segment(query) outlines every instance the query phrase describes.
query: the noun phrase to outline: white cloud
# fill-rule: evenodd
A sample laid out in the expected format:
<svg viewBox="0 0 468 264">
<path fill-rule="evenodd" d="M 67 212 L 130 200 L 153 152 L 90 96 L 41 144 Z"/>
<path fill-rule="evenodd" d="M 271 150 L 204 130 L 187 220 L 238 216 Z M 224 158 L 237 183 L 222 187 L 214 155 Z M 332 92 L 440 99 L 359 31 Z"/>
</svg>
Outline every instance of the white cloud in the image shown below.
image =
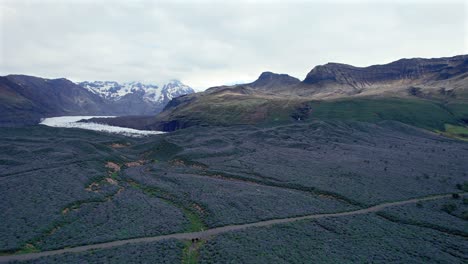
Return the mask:
<svg viewBox="0 0 468 264">
<path fill-rule="evenodd" d="M 266 70 L 289 74 L 302 79 L 313 66 L 331 61 L 352 64 L 360 66 L 385 63 L 404 57 L 439 57 L 467 53 L 467 8 L 464 1 L 449 2 L 445 1 L 403 1 L 378 3 L 369 1 L 246 1 L 242 2 L 186 1 L 50 1 L 0 0 L 0 74 L 20 73 L 52 78 L 65 77 L 74 80 L 110 80 L 125 81 L 138 80 L 160 82 L 170 79 L 179 79 L 188 84 L 200 88 L 246 80 L 254 80 L 261 72 Z"/>
</svg>

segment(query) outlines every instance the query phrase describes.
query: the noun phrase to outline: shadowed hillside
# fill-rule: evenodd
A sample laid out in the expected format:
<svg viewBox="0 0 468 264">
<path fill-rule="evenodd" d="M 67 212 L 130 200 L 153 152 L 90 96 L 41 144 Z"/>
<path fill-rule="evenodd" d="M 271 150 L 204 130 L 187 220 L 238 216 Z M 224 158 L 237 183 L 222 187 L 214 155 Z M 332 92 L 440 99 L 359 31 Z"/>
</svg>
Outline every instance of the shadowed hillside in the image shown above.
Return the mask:
<svg viewBox="0 0 468 264">
<path fill-rule="evenodd" d="M 37 124 L 42 117 L 65 115 L 87 115 L 102 114 L 106 113 L 106 106 L 105 101 L 98 96 L 86 90 L 66 79 L 46 79 L 22 75 L 10 75 L 5 77 L 0 77 L 0 116 L 0 126 L 6 126 L 30 124 Z"/>
</svg>

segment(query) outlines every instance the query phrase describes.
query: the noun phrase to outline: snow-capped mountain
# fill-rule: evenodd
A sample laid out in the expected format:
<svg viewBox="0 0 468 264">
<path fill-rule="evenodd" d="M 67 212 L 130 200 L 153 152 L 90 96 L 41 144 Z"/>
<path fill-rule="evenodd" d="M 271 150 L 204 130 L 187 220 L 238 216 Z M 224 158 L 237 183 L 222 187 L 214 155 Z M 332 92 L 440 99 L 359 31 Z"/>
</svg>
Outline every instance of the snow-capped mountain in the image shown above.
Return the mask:
<svg viewBox="0 0 468 264">
<path fill-rule="evenodd" d="M 176 97 L 187 94 L 195 93 L 195 91 L 190 87 L 177 80 L 173 80 L 163 85 L 161 96 L 165 98 L 168 102 L 169 101 Z"/>
<path fill-rule="evenodd" d="M 146 84 L 139 82 L 132 82 L 120 83 L 113 81 L 97 81 L 89 82 L 87 81 L 78 83 L 79 85 L 96 94 L 106 99 L 116 101 L 120 100 L 129 94 L 140 94 L 145 101 L 162 103 L 176 97 L 187 94 L 194 93 L 194 90 L 190 87 L 177 80 L 171 80 L 171 81 L 161 86 L 154 84 Z"/>
<path fill-rule="evenodd" d="M 106 100 L 112 107 L 113 111 L 118 111 L 118 114 L 125 115 L 129 114 L 134 115 L 148 115 L 160 112 L 168 102 L 174 98 L 182 95 L 194 93 L 195 91 L 190 87 L 177 80 L 173 80 L 162 85 L 152 84 L 147 84 L 139 82 L 130 82 L 120 83 L 113 81 L 88 81 L 76 83 L 82 87 Z"/>
</svg>

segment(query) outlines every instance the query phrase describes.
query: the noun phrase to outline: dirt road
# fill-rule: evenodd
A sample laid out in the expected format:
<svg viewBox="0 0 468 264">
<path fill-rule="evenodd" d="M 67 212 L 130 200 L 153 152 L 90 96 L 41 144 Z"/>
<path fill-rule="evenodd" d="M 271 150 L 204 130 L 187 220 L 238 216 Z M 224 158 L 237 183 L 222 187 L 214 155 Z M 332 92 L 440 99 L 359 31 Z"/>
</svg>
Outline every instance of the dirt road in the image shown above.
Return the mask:
<svg viewBox="0 0 468 264">
<path fill-rule="evenodd" d="M 367 208 L 351 211 L 335 213 L 318 214 L 309 215 L 298 217 L 275 219 L 251 223 L 245 224 L 225 226 L 206 230 L 198 232 L 186 233 L 178 233 L 159 236 L 138 238 L 114 241 L 110 242 L 95 244 L 42 252 L 14 255 L 0 256 L 0 263 L 3 263 L 16 260 L 18 261 L 35 259 L 46 256 L 59 255 L 57 254 L 83 252 L 88 250 L 109 248 L 129 244 L 158 241 L 170 239 L 187 240 L 195 238 L 206 238 L 223 233 L 227 232 L 240 230 L 253 227 L 263 227 L 277 224 L 288 223 L 303 220 L 324 218 L 350 216 L 370 213 L 379 211 L 389 207 L 399 206 L 424 201 L 446 198 L 451 197 L 451 194 L 443 194 L 437 195 L 411 199 L 402 201 L 384 203 Z"/>
</svg>

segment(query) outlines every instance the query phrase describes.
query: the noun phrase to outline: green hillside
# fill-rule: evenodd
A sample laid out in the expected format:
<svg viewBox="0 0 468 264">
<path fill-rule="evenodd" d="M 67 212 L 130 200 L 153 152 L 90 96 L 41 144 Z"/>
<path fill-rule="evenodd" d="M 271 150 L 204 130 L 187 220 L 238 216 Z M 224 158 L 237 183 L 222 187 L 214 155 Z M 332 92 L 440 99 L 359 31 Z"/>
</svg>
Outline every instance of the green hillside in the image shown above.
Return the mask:
<svg viewBox="0 0 468 264">
<path fill-rule="evenodd" d="M 468 107 L 463 107 L 467 105 L 459 103 L 450 105 L 450 108 L 436 102 L 426 100 L 422 100 L 395 98 L 380 98 L 372 99 L 349 99 L 330 101 L 321 101 L 311 102 L 311 118 L 315 119 L 326 120 L 330 119 L 335 120 L 350 120 L 370 122 L 374 122 L 384 120 L 392 120 L 415 126 L 432 130 L 443 130 L 446 124 L 458 124 L 462 122 L 462 117 L 468 115 Z"/>
<path fill-rule="evenodd" d="M 174 110 L 168 115 L 164 116 L 164 121 L 171 121 L 176 120 L 186 127 L 196 125 L 249 125 L 272 126 L 283 124 L 321 120 L 325 121 L 330 120 L 355 121 L 369 122 L 373 123 L 386 120 L 398 121 L 410 125 L 434 131 L 440 131 L 445 132 L 447 125 L 458 126 L 458 130 L 451 130 L 450 136 L 464 136 L 456 132 L 465 130 L 468 117 L 468 104 L 463 101 L 458 101 L 447 103 L 431 100 L 393 97 L 389 98 L 380 97 L 376 98 L 357 98 L 330 100 L 316 100 L 312 101 L 264 98 L 258 98 L 246 96 L 230 96 L 228 97 L 216 97 L 202 98 L 184 107 Z"/>
</svg>

